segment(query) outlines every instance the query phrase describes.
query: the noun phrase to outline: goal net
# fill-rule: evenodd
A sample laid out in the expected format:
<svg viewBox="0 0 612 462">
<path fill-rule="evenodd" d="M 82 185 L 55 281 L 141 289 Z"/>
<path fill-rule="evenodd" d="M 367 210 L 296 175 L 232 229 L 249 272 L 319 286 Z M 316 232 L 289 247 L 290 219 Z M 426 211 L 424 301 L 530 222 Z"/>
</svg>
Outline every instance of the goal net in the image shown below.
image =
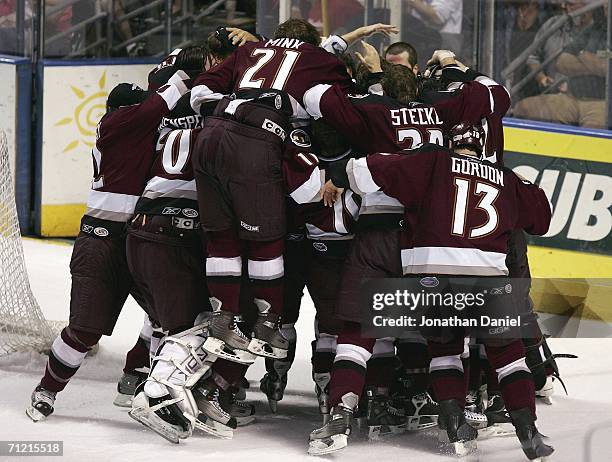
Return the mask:
<svg viewBox="0 0 612 462">
<path fill-rule="evenodd" d="M 51 326 L 45 319 L 31 289 L 26 269 L 15 201 L 12 172 L 10 166 L 8 145 L 5 133 L 0 129 L 0 356 L 17 351 L 31 350 L 42 351 L 49 348 L 54 336 Z"/>
</svg>

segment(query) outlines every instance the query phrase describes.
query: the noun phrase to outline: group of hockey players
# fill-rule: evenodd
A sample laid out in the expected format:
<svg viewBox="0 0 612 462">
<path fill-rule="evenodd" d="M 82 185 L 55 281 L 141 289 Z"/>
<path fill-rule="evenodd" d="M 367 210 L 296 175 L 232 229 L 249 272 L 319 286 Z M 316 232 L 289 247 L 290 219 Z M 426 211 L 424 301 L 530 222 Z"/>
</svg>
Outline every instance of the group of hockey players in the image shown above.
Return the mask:
<svg viewBox="0 0 612 462">
<path fill-rule="evenodd" d="M 196 428 L 227 439 L 236 427 L 253 422 L 254 407 L 245 402 L 246 371 L 259 355 L 265 358 L 266 372 L 259 385 L 275 413 L 283 396 L 299 339 L 295 328 L 305 287 L 317 308 L 312 351 L 312 376 L 324 425 L 310 434 L 308 453 L 320 456 L 346 447 L 349 434 L 362 428 L 372 438 L 438 426 L 450 448 L 461 455 L 473 449 L 477 437 L 516 433 L 527 459 L 538 460 L 554 452 L 536 428 L 536 396 L 549 399 L 558 370 L 537 323 L 527 292 L 507 291 L 487 303 L 502 304 L 523 317 L 521 332 L 513 337 L 482 336 L 456 327 L 442 333 L 408 330 L 398 338 L 371 338 L 363 334 L 360 287 L 365 279 L 416 277 L 444 281 L 450 276 L 471 276 L 480 288 L 501 278 L 529 278 L 525 232 L 540 235 L 547 232 L 552 212 L 544 192 L 503 167 L 503 116 L 511 104 L 506 90 L 490 78 L 464 66 L 450 50 L 436 50 L 422 74 L 418 72 L 415 49 L 401 41 L 388 47 L 383 60 L 367 42 L 354 61 L 346 51 L 351 43 L 374 33 L 393 34 L 395 27 L 379 24 L 322 40 L 315 28 L 303 20 L 291 19 L 279 25 L 273 38 L 258 37 L 237 29 L 219 27 L 205 45 L 176 50 L 150 73 L 146 90 L 129 83 L 118 84 L 109 94 L 106 114 L 99 123 L 93 155 L 94 177 L 70 264 L 72 283 L 69 323 L 53 343 L 45 372 L 26 411 L 35 422 L 51 415 L 56 398 L 103 335 L 110 335 L 130 293 L 147 314 L 136 346 L 128 353 L 115 404 L 131 407 L 130 416 L 173 443 L 190 436 Z"/>
</svg>

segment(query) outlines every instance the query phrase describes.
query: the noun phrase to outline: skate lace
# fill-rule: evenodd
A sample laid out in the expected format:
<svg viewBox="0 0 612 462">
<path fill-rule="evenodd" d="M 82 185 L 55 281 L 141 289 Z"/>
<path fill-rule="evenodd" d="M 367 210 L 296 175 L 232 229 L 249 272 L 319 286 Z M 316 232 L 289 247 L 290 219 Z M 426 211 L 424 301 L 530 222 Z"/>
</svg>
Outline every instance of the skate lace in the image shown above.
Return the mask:
<svg viewBox="0 0 612 462">
<path fill-rule="evenodd" d="M 474 390 L 470 390 L 466 396 L 466 403 L 473 404 L 477 402 L 478 398 L 478 392 Z"/>
<path fill-rule="evenodd" d="M 231 327 L 232 329 L 235 333 L 237 335 L 242 339 L 245 340 L 249 340 L 248 338 L 242 331 L 238 326 L 236 322 L 235 318 L 233 318 Z"/>
<path fill-rule="evenodd" d="M 482 420 L 484 416 L 482 414 L 470 411 L 470 410 L 465 409 L 464 412 L 464 414 L 465 418 L 475 420 Z"/>
<path fill-rule="evenodd" d="M 209 401 L 211 405 L 212 405 L 221 413 L 229 418 L 230 416 L 222 407 L 219 400 L 220 395 L 218 389 L 215 389 L 209 397 Z"/>
</svg>

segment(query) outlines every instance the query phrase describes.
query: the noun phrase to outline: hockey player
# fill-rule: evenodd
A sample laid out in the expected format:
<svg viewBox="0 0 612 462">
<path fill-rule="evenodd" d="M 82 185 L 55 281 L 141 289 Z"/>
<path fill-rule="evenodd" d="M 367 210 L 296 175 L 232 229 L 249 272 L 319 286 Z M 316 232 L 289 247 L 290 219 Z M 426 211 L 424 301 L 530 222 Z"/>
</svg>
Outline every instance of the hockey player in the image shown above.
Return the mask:
<svg viewBox="0 0 612 462">
<path fill-rule="evenodd" d="M 170 115 L 162 120 L 157 146 L 157 156 L 151 170 L 151 176 L 140 199 L 136 205 L 135 216 L 130 225 L 127 241 L 128 263 L 136 284 L 141 290 L 163 330 L 177 337 L 194 326 L 195 319 L 203 312 L 210 311 L 206 286 L 204 264 L 205 260 L 191 159 L 195 141 L 203 125 L 203 116 L 193 112 L 189 103 L 189 94 L 185 94 Z M 234 406 L 227 410 L 221 406 L 220 396 L 245 373 L 246 366 L 219 360 L 213 365 L 210 374 L 199 381 L 193 391 L 199 413 L 194 423 L 196 427 L 217 436 L 230 437 L 238 419 L 251 417 L 252 409 Z M 130 415 L 157 431 L 159 420 L 146 413 L 148 408 L 164 402 L 163 396 L 170 394 L 164 387 L 166 378 L 154 370 L 137 398 Z M 166 343 L 155 358 L 158 362 L 167 361 Z M 172 352 L 174 360 L 184 360 L 178 351 Z M 162 437 L 168 434 L 161 430 Z M 156 265 L 149 264 L 154 260 Z"/>
<path fill-rule="evenodd" d="M 25 412 L 35 421 L 43 420 L 52 413 L 56 394 L 64 388 L 80 366 L 88 351 L 98 342 L 102 335 L 110 335 L 132 286 L 132 280 L 125 260 L 125 224 L 132 216 L 137 200 L 143 190 L 154 153 L 153 148 L 160 120 L 172 110 L 182 94 L 187 92 L 188 76 L 179 70 L 170 79 L 166 86 L 150 95 L 135 85 L 126 83 L 120 84 L 110 92 L 107 102 L 107 112 L 98 125 L 96 143 L 93 149 L 94 177 L 87 203 L 87 210 L 81 221 L 80 233 L 75 242 L 70 266 L 72 283 L 69 324 L 54 341 L 44 376 L 32 394 L 31 405 Z"/>
<path fill-rule="evenodd" d="M 314 196 L 314 202 L 298 205 L 292 199 L 293 205 L 288 207 L 289 220 L 305 230 L 304 240 L 287 241 L 288 245 L 299 250 L 286 263 L 297 265 L 295 273 L 303 276 L 285 285 L 285 293 L 291 298 L 285 302 L 282 316 L 284 326 L 297 321 L 300 308 L 300 300 L 303 288 L 307 287 L 317 312 L 315 330 L 316 340 L 312 342 L 312 374 L 321 414 L 325 417 L 329 415 L 328 396 L 328 387 L 340 324 L 334 317 L 336 296 L 344 262 L 353 234 L 360 199 L 348 189 L 332 208 L 325 206 L 319 195 Z M 312 138 L 302 129 L 292 130 L 293 143 L 306 149 L 314 149 L 319 160 L 320 169 L 324 170 L 329 163 L 350 155 L 349 144 L 320 120 L 311 126 Z M 290 357 L 283 359 L 266 359 L 266 373 L 261 382 L 260 388 L 267 395 L 271 409 L 276 412 L 277 403 L 282 399 L 287 382 L 287 373 L 292 364 L 295 348 L 294 344 Z M 296 197 L 298 204 L 305 201 Z M 299 298 L 290 296 L 299 293 Z"/>
<path fill-rule="evenodd" d="M 377 154 L 350 162 L 347 171 L 352 189 L 365 193 L 381 190 L 399 200 L 406 207 L 405 220 L 416 225 L 411 228 L 411 247 L 401 253 L 408 273 L 419 275 L 434 275 L 443 286 L 447 275 L 478 277 L 472 284 L 481 289 L 501 285 L 509 272 L 505 263 L 508 240 L 513 229 L 523 229 L 532 234 L 542 235 L 547 232 L 551 218 L 551 206 L 544 192 L 536 186 L 521 179 L 510 170 L 497 167 L 481 159 L 483 135 L 462 124 L 453 129 L 454 152 L 428 144 L 413 156 Z M 508 337 L 492 332 L 484 341 L 488 358 L 497 373 L 503 397 L 525 454 L 530 461 L 551 455 L 553 448 L 545 444 L 535 425 L 535 401 L 533 380 L 526 364 L 523 344 L 516 333 Z M 464 348 L 463 341 L 464 334 L 460 327 L 449 340 L 442 340 L 438 331 L 429 341 L 431 357 L 430 372 L 434 391 L 440 402 L 441 412 L 438 423 L 458 452 L 466 450 L 461 444 L 475 440 L 477 432 L 465 422 L 463 411 L 465 392 L 462 364 L 459 357 Z M 489 292 L 485 300 L 486 309 L 508 314 L 516 313 L 510 289 L 497 294 Z M 350 410 L 341 406 L 334 417 L 338 426 L 350 420 Z M 322 435 L 323 431 L 315 431 L 314 435 Z M 422 206 L 436 203 L 436 207 Z"/>
<path fill-rule="evenodd" d="M 224 179 L 216 176 L 234 191 L 230 193 L 238 229 L 226 218 L 209 221 L 207 272 L 210 292 L 221 313 L 213 319 L 213 334 L 226 343 L 233 343 L 233 347 L 247 349 L 257 354 L 281 359 L 287 356 L 288 341 L 279 331 L 282 306 L 283 248 L 284 227 L 282 178 L 273 166 L 280 158 L 261 159 L 257 169 L 262 178 L 256 178 L 251 154 L 242 161 L 244 145 L 237 144 L 241 138 L 243 143 L 254 144 L 247 133 L 233 134 L 234 142 L 225 137 L 237 165 L 241 163 L 251 163 L 247 177 L 241 179 L 234 173 Z M 305 21 L 291 19 L 279 26 L 274 40 L 247 44 L 241 47 L 223 63 L 198 77 L 191 98 L 192 107 L 198 112 L 205 101 L 217 100 L 233 91 L 252 88 L 285 89 L 290 100 L 286 117 L 297 118 L 307 117 L 301 105 L 302 92 L 316 81 L 338 82 L 345 88 L 350 87 L 351 82 L 342 63 L 334 56 L 318 47 L 320 38 L 316 30 Z M 240 258 L 241 241 L 249 242 L 248 269 L 260 315 L 253 328 L 254 337 L 249 341 L 233 328 L 233 316 L 238 314 L 238 288 L 242 266 Z M 202 201 L 210 197 L 210 177 L 206 171 L 203 149 L 194 157 L 196 179 L 200 196 L 200 207 L 207 206 Z M 277 113 L 259 122 L 259 126 L 283 138 L 275 142 L 283 142 L 289 128 L 279 117 L 279 109 L 287 107 L 280 95 L 273 98 L 278 102 Z M 230 116 L 238 110 L 238 100 L 223 112 Z M 234 228 L 234 234 L 225 231 Z M 263 145 L 261 149 L 274 149 Z M 199 191 L 207 186 L 206 192 Z"/>
</svg>

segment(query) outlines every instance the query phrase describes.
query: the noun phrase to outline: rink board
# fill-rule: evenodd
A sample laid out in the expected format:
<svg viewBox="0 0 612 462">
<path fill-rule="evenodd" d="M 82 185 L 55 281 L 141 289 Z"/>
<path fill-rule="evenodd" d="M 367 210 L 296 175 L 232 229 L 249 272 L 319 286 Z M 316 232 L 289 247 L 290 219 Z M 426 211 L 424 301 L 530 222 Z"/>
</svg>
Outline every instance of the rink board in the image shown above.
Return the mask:
<svg viewBox="0 0 612 462">
<path fill-rule="evenodd" d="M 106 98 L 114 86 L 123 82 L 132 82 L 146 88 L 148 74 L 157 59 L 148 58 L 136 61 L 127 59 L 67 61 L 55 60 L 45 60 L 40 63 L 37 86 L 42 97 L 38 102 L 37 114 L 42 114 L 37 124 L 37 144 L 36 148 L 37 178 L 35 206 L 35 227 L 37 234 L 47 237 L 69 237 L 78 234 L 80 219 L 85 210 L 85 204 L 92 177 L 92 163 L 91 150 L 95 141 L 96 126 L 105 111 Z"/>
<path fill-rule="evenodd" d="M 22 233 L 30 232 L 32 175 L 32 167 L 30 151 L 31 123 L 31 86 L 32 78 L 31 65 L 28 58 L 0 55 L 0 82 L 2 82 L 2 98 L 0 98 L 0 130 L 4 131 L 7 137 L 9 156 L 9 165 L 13 176 L 16 202 L 20 226 Z"/>
</svg>

